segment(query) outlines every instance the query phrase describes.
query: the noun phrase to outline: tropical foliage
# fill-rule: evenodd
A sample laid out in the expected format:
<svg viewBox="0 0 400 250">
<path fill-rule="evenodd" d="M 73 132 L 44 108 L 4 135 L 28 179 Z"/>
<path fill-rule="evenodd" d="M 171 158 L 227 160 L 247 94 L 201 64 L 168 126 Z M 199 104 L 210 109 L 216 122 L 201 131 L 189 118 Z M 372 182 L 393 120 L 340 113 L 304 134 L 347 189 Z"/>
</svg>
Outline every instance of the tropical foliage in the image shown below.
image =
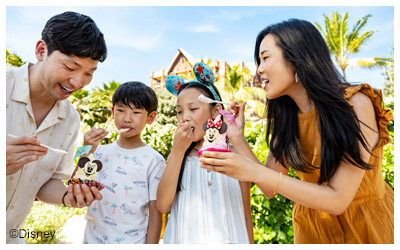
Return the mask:
<svg viewBox="0 0 400 250">
<path fill-rule="evenodd" d="M 8 48 L 6 48 L 6 66 L 9 67 L 14 66 L 18 67 L 23 65 L 25 64 L 19 56 L 13 53 L 10 53 Z"/>
<path fill-rule="evenodd" d="M 370 58 L 350 58 L 353 54 L 357 54 L 365 43 L 376 31 L 371 31 L 361 32 L 362 28 L 364 28 L 368 21 L 371 15 L 367 15 L 357 21 L 353 28 L 349 30 L 348 23 L 348 19 L 349 15 L 347 11 L 344 16 L 335 11 L 330 17 L 324 14 L 325 20 L 325 24 L 324 29 L 318 22 L 316 25 L 323 35 L 330 51 L 334 58 L 334 60 L 338 67 L 342 70 L 344 79 L 346 76 L 345 70 L 349 67 L 365 67 L 369 68 L 380 67 L 384 67 L 387 60 L 388 59 L 380 57 Z"/>
</svg>

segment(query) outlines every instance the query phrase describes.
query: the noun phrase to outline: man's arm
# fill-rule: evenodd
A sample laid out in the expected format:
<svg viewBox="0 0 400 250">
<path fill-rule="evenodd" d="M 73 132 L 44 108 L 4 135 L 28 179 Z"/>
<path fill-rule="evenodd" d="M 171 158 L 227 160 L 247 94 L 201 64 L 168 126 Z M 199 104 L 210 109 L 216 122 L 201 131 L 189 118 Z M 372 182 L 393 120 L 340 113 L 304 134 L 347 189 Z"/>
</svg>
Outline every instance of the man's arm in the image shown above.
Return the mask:
<svg viewBox="0 0 400 250">
<path fill-rule="evenodd" d="M 146 244 L 158 244 L 160 239 L 161 230 L 162 224 L 162 215 L 158 210 L 156 206 L 156 201 L 150 201 L 149 204 L 149 218 L 147 235 Z"/>
</svg>

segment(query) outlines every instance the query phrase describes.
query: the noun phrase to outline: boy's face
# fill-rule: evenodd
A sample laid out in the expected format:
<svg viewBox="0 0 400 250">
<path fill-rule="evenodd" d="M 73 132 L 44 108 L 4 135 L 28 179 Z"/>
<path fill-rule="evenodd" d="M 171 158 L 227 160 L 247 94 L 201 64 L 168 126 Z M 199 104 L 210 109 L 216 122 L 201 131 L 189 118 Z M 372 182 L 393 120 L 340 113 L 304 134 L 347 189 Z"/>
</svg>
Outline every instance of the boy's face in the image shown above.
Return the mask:
<svg viewBox="0 0 400 250">
<path fill-rule="evenodd" d="M 120 136 L 125 137 L 132 137 L 140 135 L 141 131 L 145 128 L 146 124 L 151 124 L 154 120 L 156 116 L 156 112 L 149 113 L 144 109 L 137 109 L 134 105 L 130 104 L 132 108 L 131 107 L 117 104 L 113 108 L 113 112 L 114 122 L 117 129 L 129 129 L 128 131 L 120 134 Z"/>
<path fill-rule="evenodd" d="M 91 81 L 94 73 L 97 68 L 98 61 L 91 58 L 81 58 L 64 54 L 57 50 L 53 51 L 49 56 L 48 54 L 46 45 L 43 41 L 39 41 L 36 48 L 36 54 L 38 61 L 40 61 L 40 68 L 39 79 L 46 92 L 52 97 L 57 100 L 62 100 L 66 99 L 74 92 L 88 85 Z"/>
</svg>

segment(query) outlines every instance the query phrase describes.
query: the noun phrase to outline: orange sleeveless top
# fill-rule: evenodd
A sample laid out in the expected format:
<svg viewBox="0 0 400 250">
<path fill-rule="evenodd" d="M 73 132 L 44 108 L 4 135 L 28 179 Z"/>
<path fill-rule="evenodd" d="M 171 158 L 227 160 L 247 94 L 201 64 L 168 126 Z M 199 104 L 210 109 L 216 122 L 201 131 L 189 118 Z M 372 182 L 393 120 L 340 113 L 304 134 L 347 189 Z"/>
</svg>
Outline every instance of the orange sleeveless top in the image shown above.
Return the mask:
<svg viewBox="0 0 400 250">
<path fill-rule="evenodd" d="M 379 141 L 376 147 L 372 148 L 372 154 L 377 157 L 371 156 L 368 162 L 375 167 L 371 170 L 366 170 L 363 179 L 357 192 L 352 202 L 344 213 L 338 216 L 331 215 L 324 212 L 293 203 L 293 215 L 294 243 L 390 243 L 394 244 L 394 192 L 388 184 L 383 180 L 382 171 L 383 146 L 391 141 L 387 128 L 387 123 L 393 119 L 392 112 L 388 109 L 383 109 L 381 97 L 367 83 L 346 88 L 344 96 L 347 101 L 355 93 L 360 92 L 368 96 L 371 100 L 374 106 L 379 133 Z M 301 145 L 306 159 L 314 166 L 320 167 L 321 143 L 318 127 L 318 119 L 315 109 L 305 114 L 298 114 L 299 130 Z M 310 173 L 296 172 L 300 179 L 308 182 L 317 183 L 321 171 L 317 169 Z M 376 91 L 381 94 L 381 90 Z"/>
</svg>

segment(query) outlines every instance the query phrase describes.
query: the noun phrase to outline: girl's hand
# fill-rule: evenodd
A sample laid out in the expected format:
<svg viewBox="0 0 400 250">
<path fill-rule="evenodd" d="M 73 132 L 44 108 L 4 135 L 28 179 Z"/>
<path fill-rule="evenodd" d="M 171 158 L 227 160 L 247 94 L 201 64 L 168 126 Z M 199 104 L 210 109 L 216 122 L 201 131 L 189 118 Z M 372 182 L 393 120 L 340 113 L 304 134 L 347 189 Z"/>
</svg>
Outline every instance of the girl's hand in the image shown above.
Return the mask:
<svg viewBox="0 0 400 250">
<path fill-rule="evenodd" d="M 109 132 L 106 130 L 102 128 L 99 128 L 93 127 L 91 130 L 85 133 L 84 134 L 84 146 L 88 145 L 92 145 L 92 147 L 89 153 L 90 154 L 95 152 L 100 141 L 106 137 Z"/>
<path fill-rule="evenodd" d="M 193 131 L 189 124 L 190 123 L 184 122 L 181 124 L 180 124 L 175 133 L 174 138 L 173 147 L 174 147 L 179 150 L 186 151 L 187 147 L 188 149 L 190 145 L 193 141 Z"/>
<path fill-rule="evenodd" d="M 235 139 L 237 139 L 241 137 L 244 137 L 244 132 L 245 120 L 244 113 L 245 107 L 247 103 L 246 102 L 242 103 L 239 107 L 237 107 L 238 103 L 239 102 L 235 101 L 233 102 L 232 102 L 230 108 L 229 106 L 227 110 L 235 116 L 236 122 L 238 126 L 237 127 L 227 120 L 226 122 L 228 125 L 227 135 L 230 141 L 234 146 L 235 144 Z"/>
<path fill-rule="evenodd" d="M 200 167 L 216 172 L 220 173 L 241 181 L 254 182 L 258 172 L 260 172 L 259 168 L 265 166 L 258 164 L 251 160 L 235 153 L 217 152 L 205 151 L 202 155 L 199 160 L 202 163 Z"/>
</svg>

